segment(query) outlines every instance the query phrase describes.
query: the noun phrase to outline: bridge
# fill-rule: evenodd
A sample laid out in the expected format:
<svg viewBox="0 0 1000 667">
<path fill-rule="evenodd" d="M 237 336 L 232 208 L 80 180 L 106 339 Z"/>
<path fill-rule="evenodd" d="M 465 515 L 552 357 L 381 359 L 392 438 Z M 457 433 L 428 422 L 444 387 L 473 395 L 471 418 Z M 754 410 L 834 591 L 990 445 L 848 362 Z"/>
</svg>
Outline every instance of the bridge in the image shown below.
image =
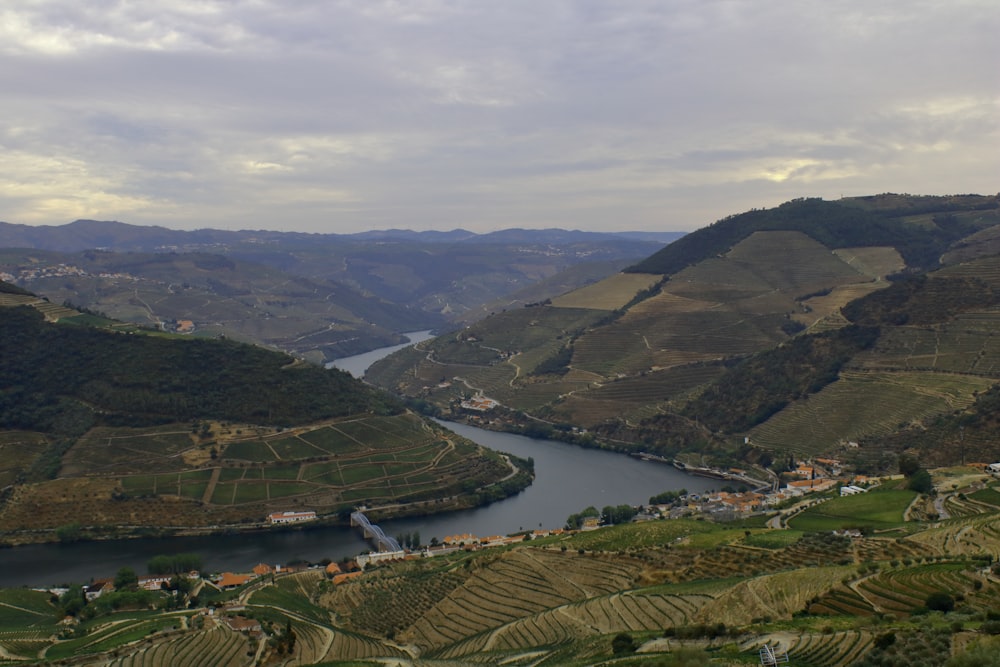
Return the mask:
<svg viewBox="0 0 1000 667">
<path fill-rule="evenodd" d="M 356 511 L 351 514 L 350 521 L 351 526 L 359 526 L 362 530 L 364 538 L 371 540 L 378 551 L 383 552 L 388 551 L 392 552 L 403 551 L 397 540 L 385 534 L 379 526 L 372 524 L 366 516 L 361 511 Z"/>
</svg>

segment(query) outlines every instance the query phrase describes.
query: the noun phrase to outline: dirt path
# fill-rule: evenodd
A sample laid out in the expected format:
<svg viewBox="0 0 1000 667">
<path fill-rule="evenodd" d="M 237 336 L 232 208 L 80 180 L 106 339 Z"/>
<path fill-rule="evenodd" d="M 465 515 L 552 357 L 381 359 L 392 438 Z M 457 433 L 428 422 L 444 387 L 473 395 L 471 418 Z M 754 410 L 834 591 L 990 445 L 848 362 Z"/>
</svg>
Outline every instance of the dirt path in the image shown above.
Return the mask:
<svg viewBox="0 0 1000 667">
<path fill-rule="evenodd" d="M 201 500 L 202 504 L 209 504 L 212 497 L 213 497 L 215 488 L 221 475 L 221 467 L 214 468 L 211 476 Z"/>
</svg>

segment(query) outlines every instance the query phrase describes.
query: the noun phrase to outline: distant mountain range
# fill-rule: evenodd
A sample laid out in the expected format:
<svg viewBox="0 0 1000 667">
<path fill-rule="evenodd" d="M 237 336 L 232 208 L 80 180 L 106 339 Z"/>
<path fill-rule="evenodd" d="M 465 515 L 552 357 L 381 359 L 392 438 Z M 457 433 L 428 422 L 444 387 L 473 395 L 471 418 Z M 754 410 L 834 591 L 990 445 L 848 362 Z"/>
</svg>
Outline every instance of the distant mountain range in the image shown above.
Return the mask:
<svg viewBox="0 0 1000 667">
<path fill-rule="evenodd" d="M 600 233 L 558 230 L 504 230 L 483 235 L 457 229 L 449 232 L 392 230 L 344 234 L 309 234 L 293 232 L 204 230 L 181 231 L 109 221 L 80 220 L 61 226 L 31 226 L 0 223 L 0 274 L 59 303 L 67 302 L 123 320 L 175 328 L 177 322 L 192 322 L 195 334 L 223 335 L 272 346 L 323 361 L 399 342 L 398 332 L 445 327 L 447 322 L 480 317 L 492 303 L 521 305 L 520 296 L 508 296 L 544 281 L 524 299 L 546 298 L 600 279 L 658 250 L 682 233 Z"/>
<path fill-rule="evenodd" d="M 113 221 L 79 220 L 56 226 L 44 225 L 35 226 L 0 222 L 0 247 L 15 248 L 33 248 L 67 252 L 95 249 L 148 252 L 168 250 L 208 251 L 221 246 L 257 245 L 263 243 L 295 246 L 303 244 L 323 245 L 340 242 L 397 241 L 417 242 L 422 244 L 487 243 L 521 243 L 566 245 L 580 243 L 610 242 L 622 240 L 644 243 L 666 244 L 683 236 L 684 232 L 591 232 L 556 229 L 508 229 L 479 234 L 462 229 L 447 231 L 415 231 L 403 229 L 376 230 L 347 234 L 290 232 L 259 230 L 232 230 L 201 229 L 192 231 L 174 230 L 159 226 L 142 226 Z"/>
</svg>

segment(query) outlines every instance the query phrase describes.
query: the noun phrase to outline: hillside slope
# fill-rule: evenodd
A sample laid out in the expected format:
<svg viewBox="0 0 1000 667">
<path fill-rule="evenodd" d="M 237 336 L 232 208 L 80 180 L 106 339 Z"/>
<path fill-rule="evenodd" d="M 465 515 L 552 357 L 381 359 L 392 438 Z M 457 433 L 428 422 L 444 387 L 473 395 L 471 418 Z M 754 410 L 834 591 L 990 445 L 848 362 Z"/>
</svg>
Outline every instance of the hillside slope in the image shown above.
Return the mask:
<svg viewBox="0 0 1000 667">
<path fill-rule="evenodd" d="M 271 267 L 214 254 L 194 253 L 119 253 L 92 251 L 67 254 L 52 251 L 0 249 L 0 270 L 55 303 L 68 303 L 118 319 L 170 331 L 181 330 L 203 337 L 223 336 L 285 350 L 318 363 L 402 341 L 397 332 L 431 328 L 443 324 L 444 318 L 414 308 L 397 305 L 336 282 L 306 279 Z"/>
<path fill-rule="evenodd" d="M 307 508 L 335 522 L 360 503 L 394 513 L 441 511 L 478 505 L 514 493 L 530 482 L 530 469 L 447 432 L 434 423 L 407 412 L 396 399 L 341 372 L 297 361 L 288 355 L 228 340 L 194 339 L 135 330 L 120 330 L 94 316 L 62 317 L 57 325 L 31 305 L 0 307 L 0 447 L 5 453 L 0 478 L 7 482 L 0 497 L 0 532 L 5 542 L 54 538 L 58 528 L 70 525 L 94 537 L 183 528 L 264 526 L 269 511 Z"/>
<path fill-rule="evenodd" d="M 889 195 L 834 202 L 796 200 L 773 209 L 732 216 L 686 236 L 618 276 L 541 304 L 497 314 L 374 366 L 368 377 L 379 384 L 430 403 L 456 417 L 492 421 L 495 427 L 558 435 L 582 443 L 676 454 L 686 451 L 719 454 L 724 465 L 742 440 L 772 452 L 827 453 L 857 441 L 880 442 L 900 428 L 928 425 L 940 416 L 969 408 L 979 394 L 1000 379 L 991 335 L 997 308 L 995 257 L 971 257 L 988 251 L 989 245 L 965 240 L 984 238 L 1000 221 L 996 197 L 963 196 L 934 198 Z M 480 392 L 501 404 L 486 416 L 460 407 L 461 399 Z M 864 465 L 881 465 L 880 445 L 860 454 Z M 941 257 L 962 259 L 961 263 L 941 266 Z M 946 254 L 952 246 L 965 249 L 962 255 Z"/>
</svg>

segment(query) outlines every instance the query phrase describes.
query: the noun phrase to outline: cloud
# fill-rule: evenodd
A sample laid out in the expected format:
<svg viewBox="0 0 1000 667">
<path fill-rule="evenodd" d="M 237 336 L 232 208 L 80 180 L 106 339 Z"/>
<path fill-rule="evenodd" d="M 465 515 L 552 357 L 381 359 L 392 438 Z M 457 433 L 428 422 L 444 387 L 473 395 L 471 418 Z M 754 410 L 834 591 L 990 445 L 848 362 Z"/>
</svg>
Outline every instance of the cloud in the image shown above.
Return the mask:
<svg viewBox="0 0 1000 667">
<path fill-rule="evenodd" d="M 855 0 L 808 3 L 682 0 L 605 3 L 575 1 L 478 3 L 461 0 L 336 2 L 122 1 L 13 0 L 0 9 L 0 80 L 5 98 L 0 115 L 0 218 L 15 222 L 54 224 L 85 216 L 187 228 L 210 226 L 342 231 L 381 227 L 494 229 L 515 226 L 556 226 L 581 228 L 692 229 L 734 212 L 798 197 L 902 191 L 923 193 L 996 192 L 998 129 L 1000 8 L 990 1 L 865 3 Z"/>
</svg>

